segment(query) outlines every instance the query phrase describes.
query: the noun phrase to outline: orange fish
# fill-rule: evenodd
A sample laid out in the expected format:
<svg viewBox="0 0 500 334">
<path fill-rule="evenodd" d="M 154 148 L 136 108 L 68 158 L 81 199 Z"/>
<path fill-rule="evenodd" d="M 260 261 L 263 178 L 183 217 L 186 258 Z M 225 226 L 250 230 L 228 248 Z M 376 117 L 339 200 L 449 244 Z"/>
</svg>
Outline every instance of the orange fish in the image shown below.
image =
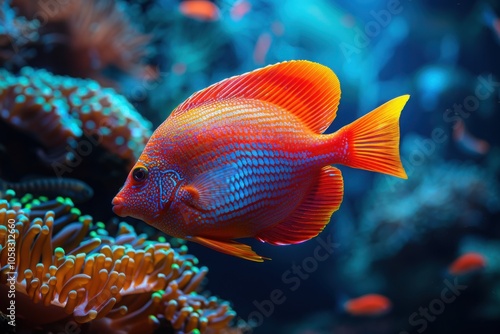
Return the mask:
<svg viewBox="0 0 500 334">
<path fill-rule="evenodd" d="M 176 108 L 166 120 L 156 129 L 120 191 L 113 200 L 113 210 L 118 215 L 138 218 L 172 236 L 196 242 L 221 252 L 258 262 L 264 261 L 249 246 L 233 240 L 250 237 L 275 245 L 297 244 L 311 239 L 320 233 L 342 202 L 344 185 L 341 171 L 330 164 L 339 164 L 407 178 L 399 157 L 399 116 L 409 96 L 405 95 L 392 100 L 332 134 L 322 134 L 335 118 L 341 92 L 337 77 L 328 67 L 308 61 L 290 61 L 269 66 L 224 80 L 194 94 Z"/>
<path fill-rule="evenodd" d="M 468 132 L 465 126 L 465 122 L 460 118 L 456 123 L 453 128 L 453 137 L 454 139 L 464 151 L 475 154 L 482 155 L 486 154 L 489 150 L 489 144 L 485 141 L 477 138 Z"/>
<path fill-rule="evenodd" d="M 188 17 L 204 21 L 214 21 L 220 18 L 220 12 L 218 7 L 212 2 L 207 0 L 188 0 L 182 1 L 179 5 L 179 9 L 182 14 Z"/>
<path fill-rule="evenodd" d="M 234 4 L 230 11 L 230 15 L 231 17 L 234 21 L 238 21 L 251 10 L 251 5 L 248 1 L 244 0 L 240 0 Z"/>
<path fill-rule="evenodd" d="M 265 61 L 265 59 L 271 45 L 272 39 L 271 35 L 268 33 L 262 33 L 259 37 L 256 43 L 253 54 L 253 58 L 255 63 L 258 64 L 263 64 Z"/>
<path fill-rule="evenodd" d="M 352 315 L 357 316 L 371 316 L 380 315 L 385 313 L 390 310 L 391 306 L 390 300 L 386 297 L 382 295 L 376 294 L 368 294 L 357 298 L 349 300 L 344 304 L 345 311 Z"/>
<path fill-rule="evenodd" d="M 465 274 L 484 268 L 486 265 L 486 261 L 483 255 L 473 252 L 468 253 L 464 254 L 458 258 L 449 266 L 448 270 L 450 274 L 455 275 L 461 275 Z"/>
</svg>

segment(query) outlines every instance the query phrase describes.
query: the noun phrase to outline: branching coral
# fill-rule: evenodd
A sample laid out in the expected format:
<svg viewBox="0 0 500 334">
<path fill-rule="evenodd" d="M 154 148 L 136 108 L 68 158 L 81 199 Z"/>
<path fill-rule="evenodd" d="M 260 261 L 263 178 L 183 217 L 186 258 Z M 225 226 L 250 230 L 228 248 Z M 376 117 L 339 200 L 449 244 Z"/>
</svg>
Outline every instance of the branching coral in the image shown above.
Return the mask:
<svg viewBox="0 0 500 334">
<path fill-rule="evenodd" d="M 82 216 L 69 199 L 46 200 L 42 198 L 36 200 L 27 195 L 20 200 L 16 199 L 13 191 L 9 190 L 0 202 L 0 289 L 3 295 L 7 286 L 6 282 L 10 272 L 16 272 L 16 311 L 18 317 L 29 317 L 29 321 L 23 322 L 23 326 L 35 324 L 37 328 L 47 328 L 63 321 L 73 320 L 81 324 L 88 324 L 88 332 L 105 331 L 112 333 L 151 333 L 158 328 L 168 328 L 187 333 L 196 330 L 202 333 L 222 333 L 235 315 L 228 304 L 214 297 L 206 297 L 196 292 L 208 271 L 206 267 L 197 268 L 197 258 L 188 254 L 186 245 L 174 250 L 168 242 L 155 242 L 148 240 L 146 234 L 138 235 L 130 225 L 122 222 L 115 236 L 109 236 L 102 223 L 94 224 L 90 216 Z M 10 269 L 7 260 L 8 223 L 15 222 L 15 270 Z M 5 302 L 0 302 L 3 313 L 6 308 Z"/>
<path fill-rule="evenodd" d="M 69 63 L 64 73 L 75 76 L 99 78 L 100 72 L 108 67 L 115 67 L 127 72 L 132 71 L 138 66 L 142 58 L 146 55 L 149 36 L 140 33 L 131 23 L 125 12 L 126 3 L 109 0 L 85 0 L 55 1 L 51 2 L 24 0 L 15 0 L 13 4 L 26 16 L 38 18 L 43 25 L 42 34 L 52 35 L 51 26 L 63 26 L 63 29 L 55 29 L 60 37 L 47 39 L 58 41 L 66 48 L 69 54 L 67 59 Z"/>
<path fill-rule="evenodd" d="M 56 76 L 44 70 L 36 70 L 24 67 L 18 77 L 4 70 L 0 70 L 0 119 L 32 135 L 47 148 L 55 148 L 64 146 L 73 139 L 78 139 L 84 136 L 94 139 L 90 143 L 97 144 L 102 144 L 107 150 L 132 163 L 137 159 L 151 133 L 151 124 L 143 118 L 126 99 L 109 88 L 101 88 L 98 83 L 92 80 L 77 79 L 63 76 Z"/>
</svg>

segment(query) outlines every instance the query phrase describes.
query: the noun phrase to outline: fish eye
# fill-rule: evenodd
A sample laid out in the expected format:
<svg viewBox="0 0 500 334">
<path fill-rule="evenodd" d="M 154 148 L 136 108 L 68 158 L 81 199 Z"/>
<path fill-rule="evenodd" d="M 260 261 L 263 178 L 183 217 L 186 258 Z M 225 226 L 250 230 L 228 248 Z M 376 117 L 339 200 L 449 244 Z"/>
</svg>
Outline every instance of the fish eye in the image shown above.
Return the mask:
<svg viewBox="0 0 500 334">
<path fill-rule="evenodd" d="M 144 167 L 138 167 L 133 170 L 132 175 L 135 181 L 140 182 L 142 182 L 146 180 L 148 176 L 148 170 Z"/>
</svg>

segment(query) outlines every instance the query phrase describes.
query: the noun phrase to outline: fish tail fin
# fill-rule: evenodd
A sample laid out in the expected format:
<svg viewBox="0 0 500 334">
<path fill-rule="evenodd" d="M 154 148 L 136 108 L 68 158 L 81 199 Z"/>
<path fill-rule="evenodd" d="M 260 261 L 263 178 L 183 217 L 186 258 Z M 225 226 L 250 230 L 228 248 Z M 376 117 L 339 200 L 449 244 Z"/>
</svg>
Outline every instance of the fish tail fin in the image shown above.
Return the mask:
<svg viewBox="0 0 500 334">
<path fill-rule="evenodd" d="M 337 147 L 341 147 L 340 151 L 345 152 L 343 158 L 339 162 L 347 166 L 387 174 L 406 179 L 407 175 L 402 165 L 399 152 L 399 141 L 400 137 L 399 122 L 399 118 L 402 110 L 409 98 L 409 95 L 403 95 L 389 101 L 344 127 L 332 135 Z"/>
</svg>

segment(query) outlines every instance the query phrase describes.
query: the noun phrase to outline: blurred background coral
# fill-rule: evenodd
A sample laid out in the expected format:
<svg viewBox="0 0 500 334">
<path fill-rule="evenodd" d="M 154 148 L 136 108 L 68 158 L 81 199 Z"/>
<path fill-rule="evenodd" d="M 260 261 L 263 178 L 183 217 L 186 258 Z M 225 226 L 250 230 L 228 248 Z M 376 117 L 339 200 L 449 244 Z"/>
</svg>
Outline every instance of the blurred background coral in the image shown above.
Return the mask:
<svg viewBox="0 0 500 334">
<path fill-rule="evenodd" d="M 189 1 L 169 0 L 116 1 L 106 0 L 0 0 L 0 173 L 3 208 L 18 211 L 33 201 L 22 194 L 47 191 L 75 199 L 89 186 L 94 196 L 81 202 L 78 207 L 100 224 L 89 225 L 89 236 L 72 237 L 80 241 L 101 238 L 105 244 L 87 252 L 104 255 L 121 234 L 130 234 L 127 247 L 144 252 L 152 240 L 162 243 L 169 238 L 141 222 L 131 219 L 121 225 L 111 211 L 111 202 L 153 130 L 190 94 L 220 80 L 263 66 L 291 59 L 306 59 L 328 65 L 339 77 L 343 95 L 337 117 L 327 132 L 333 132 L 393 97 L 404 94 L 412 95 L 401 116 L 401 153 L 408 180 L 341 167 L 346 186 L 343 205 L 319 237 L 299 245 L 279 247 L 248 241 L 263 255 L 274 259 L 263 263 L 251 263 L 192 244 L 173 246 L 180 276 L 185 269 L 195 283 L 187 290 L 183 303 L 195 298 L 201 313 L 170 309 L 170 326 L 147 317 L 162 317 L 157 308 L 136 318 L 125 316 L 121 323 L 130 327 L 178 331 L 231 332 L 314 334 L 339 333 L 498 333 L 500 329 L 500 124 L 500 5 L 499 1 L 329 0 L 193 0 Z M 116 326 L 118 316 L 129 299 L 116 295 L 117 303 L 109 321 L 97 323 L 93 329 Z M 383 295 L 375 302 L 353 311 L 353 299 L 370 293 Z M 461 254 L 480 254 L 480 261 L 465 263 L 450 272 L 449 267 Z M 170 280 L 164 277 L 150 291 L 163 290 L 152 298 L 160 301 Z M 76 178 L 86 186 L 49 181 L 55 177 Z M 137 310 L 150 300 L 144 296 L 129 310 Z M 17 183 L 18 207 L 13 193 L 4 194 Z M 198 299 L 188 293 L 200 284 Z M 22 266 L 36 272 L 37 261 Z M 134 226 L 146 238 L 138 243 Z M 160 263 L 168 248 L 155 258 Z M 79 215 L 64 222 L 82 221 Z M 223 329 L 233 318 L 233 329 Z"/>
</svg>

